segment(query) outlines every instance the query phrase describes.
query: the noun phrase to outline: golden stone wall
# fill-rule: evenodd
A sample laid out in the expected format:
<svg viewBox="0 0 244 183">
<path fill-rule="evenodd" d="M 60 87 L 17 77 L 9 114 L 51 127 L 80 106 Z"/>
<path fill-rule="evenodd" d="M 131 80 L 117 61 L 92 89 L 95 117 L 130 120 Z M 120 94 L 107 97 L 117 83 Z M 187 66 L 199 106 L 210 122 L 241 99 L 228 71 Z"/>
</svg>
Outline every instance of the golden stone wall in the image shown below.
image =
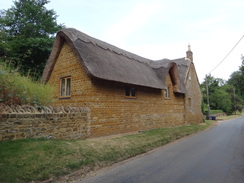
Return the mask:
<svg viewBox="0 0 244 183">
<path fill-rule="evenodd" d="M 192 63 L 190 67 L 189 73 L 188 76 L 186 83 L 186 88 L 187 92 L 185 96 L 186 110 L 186 121 L 190 123 L 202 123 L 204 118 L 201 107 L 202 103 L 202 93 L 199 84 L 197 76 L 193 63 Z"/>
<path fill-rule="evenodd" d="M 149 88 L 148 87 L 132 86 L 136 88 L 136 98 L 125 98 L 125 87 L 129 85 L 121 83 L 92 78 L 85 70 L 68 44 L 65 43 L 58 58 L 48 83 L 52 85 L 56 88 L 55 95 L 56 99 L 54 103 L 55 106 L 67 106 L 65 105 L 87 107 L 91 109 L 91 136 L 95 137 L 100 136 L 143 130 L 166 127 L 183 125 L 189 123 L 186 121 L 185 104 L 185 98 L 183 94 L 174 94 L 172 91 L 172 85 L 169 75 L 167 78 L 167 84 L 170 89 L 170 98 L 166 99 L 164 96 L 164 90 Z M 71 98 L 60 98 L 60 78 L 65 76 L 71 76 Z"/>
<path fill-rule="evenodd" d="M 50 110 L 41 112 L 37 111 L 24 111 L 22 107 L 21 111 L 13 110 L 6 111 L 1 113 L 0 118 L 0 141 L 21 139 L 30 138 L 67 139 L 78 139 L 90 137 L 90 110 L 87 108 L 72 108 L 72 110 L 75 109 L 75 111 L 66 111 L 64 110 L 55 112 Z"/>
</svg>

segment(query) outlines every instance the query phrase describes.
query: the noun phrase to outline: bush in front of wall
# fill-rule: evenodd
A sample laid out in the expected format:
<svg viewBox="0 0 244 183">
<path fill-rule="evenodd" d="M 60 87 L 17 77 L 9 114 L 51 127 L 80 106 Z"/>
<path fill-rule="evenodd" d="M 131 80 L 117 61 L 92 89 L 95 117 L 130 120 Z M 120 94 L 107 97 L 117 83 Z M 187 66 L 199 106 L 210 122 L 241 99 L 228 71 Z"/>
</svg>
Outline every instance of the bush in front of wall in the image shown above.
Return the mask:
<svg viewBox="0 0 244 183">
<path fill-rule="evenodd" d="M 20 105 L 24 104 L 37 105 L 50 105 L 53 99 L 53 88 L 50 86 L 45 84 L 45 85 L 37 81 L 33 81 L 30 77 L 22 76 L 15 70 L 3 63 L 0 63 L 0 103 L 2 103 L 8 105 Z"/>
</svg>

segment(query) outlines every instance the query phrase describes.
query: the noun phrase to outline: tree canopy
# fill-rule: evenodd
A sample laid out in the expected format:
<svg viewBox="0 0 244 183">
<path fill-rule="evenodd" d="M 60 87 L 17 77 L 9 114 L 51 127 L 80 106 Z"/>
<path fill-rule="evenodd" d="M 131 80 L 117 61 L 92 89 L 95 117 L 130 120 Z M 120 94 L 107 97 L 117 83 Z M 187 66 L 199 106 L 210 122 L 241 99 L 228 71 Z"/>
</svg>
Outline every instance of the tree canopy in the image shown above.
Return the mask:
<svg viewBox="0 0 244 183">
<path fill-rule="evenodd" d="M 202 83 L 201 86 L 203 94 L 203 110 L 206 115 L 207 109 L 207 103 L 206 88 L 206 84 L 208 84 L 209 92 L 209 94 L 210 108 L 214 110 L 222 110 L 228 114 L 230 114 L 237 110 L 241 111 L 244 106 L 243 104 L 244 100 L 244 58 L 242 55 L 242 64 L 239 69 L 239 70 L 232 73 L 228 81 L 224 81 L 224 80 L 217 78 L 212 77 L 214 76 L 208 75 Z"/>
<path fill-rule="evenodd" d="M 244 102 L 244 56 L 241 57 L 242 61 L 242 65 L 239 68 L 239 70 L 232 73 L 229 80 L 228 79 L 228 84 L 229 84 L 235 87 L 236 89 L 237 96 L 238 94 L 242 99 Z"/>
<path fill-rule="evenodd" d="M 57 16 L 54 10 L 49 10 L 44 6 L 50 2 L 47 0 L 19 0 L 14 2 L 14 6 L 6 10 L 1 10 L 0 15 L 0 59 L 5 62 L 11 62 L 14 66 L 18 66 L 22 74 L 30 74 L 31 76 L 40 77 L 46 62 L 49 56 L 53 42 L 55 33 L 64 27 L 62 24 L 58 24 L 56 20 Z"/>
</svg>

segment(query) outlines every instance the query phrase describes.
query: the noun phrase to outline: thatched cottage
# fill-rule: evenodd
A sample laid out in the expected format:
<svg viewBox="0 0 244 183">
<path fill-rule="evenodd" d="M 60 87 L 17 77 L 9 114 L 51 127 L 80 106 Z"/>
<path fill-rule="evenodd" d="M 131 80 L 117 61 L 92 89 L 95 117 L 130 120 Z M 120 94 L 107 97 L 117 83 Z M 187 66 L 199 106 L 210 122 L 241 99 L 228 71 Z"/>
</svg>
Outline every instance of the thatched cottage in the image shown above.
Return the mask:
<svg viewBox="0 0 244 183">
<path fill-rule="evenodd" d="M 183 125 L 190 123 L 201 123 L 203 119 L 201 108 L 202 95 L 193 61 L 192 53 L 189 46 L 186 57 L 174 60 L 165 59 L 156 61 L 144 58 L 89 36 L 73 28 L 69 28 L 58 31 L 50 57 L 45 67 L 42 79 L 44 83 L 48 83 L 55 87 L 55 100 L 54 105 L 90 107 L 91 111 L 91 137 L 99 136 L 151 129 Z"/>
</svg>

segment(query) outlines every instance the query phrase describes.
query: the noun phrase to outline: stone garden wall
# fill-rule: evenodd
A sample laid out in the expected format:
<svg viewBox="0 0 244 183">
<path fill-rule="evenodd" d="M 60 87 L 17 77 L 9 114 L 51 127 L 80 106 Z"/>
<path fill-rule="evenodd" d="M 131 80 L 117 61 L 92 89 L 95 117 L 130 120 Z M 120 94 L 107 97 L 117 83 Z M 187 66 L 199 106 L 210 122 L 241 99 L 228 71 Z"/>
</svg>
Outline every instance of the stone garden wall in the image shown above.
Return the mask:
<svg viewBox="0 0 244 183">
<path fill-rule="evenodd" d="M 54 108 L 50 107 L 41 107 L 25 105 L 21 106 L 10 106 L 0 105 L 0 141 L 6 140 L 10 140 L 30 138 L 38 138 L 69 139 L 75 139 L 86 138 L 90 136 L 90 109 L 83 107 L 58 107 Z"/>
</svg>

